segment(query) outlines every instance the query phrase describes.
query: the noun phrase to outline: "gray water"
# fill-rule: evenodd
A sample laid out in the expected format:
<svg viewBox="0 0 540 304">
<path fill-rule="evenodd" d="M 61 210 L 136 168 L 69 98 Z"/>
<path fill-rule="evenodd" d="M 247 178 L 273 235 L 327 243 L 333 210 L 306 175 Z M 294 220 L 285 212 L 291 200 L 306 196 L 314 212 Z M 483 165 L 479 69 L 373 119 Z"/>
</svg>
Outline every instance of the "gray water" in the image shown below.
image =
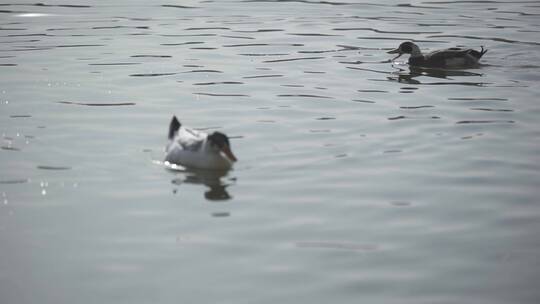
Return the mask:
<svg viewBox="0 0 540 304">
<path fill-rule="evenodd" d="M 537 303 L 540 299 L 540 164 L 540 106 L 538 100 L 540 73 L 540 3 L 536 1 L 339 1 L 94 1 L 90 2 L 49 1 L 40 4 L 8 2 L 0 5 L 0 303 L 508 303 Z M 187 126 L 209 131 L 219 130 L 228 134 L 239 161 L 227 174 L 167 170 L 162 164 L 168 124 L 173 113 Z M 403 57 L 392 63 L 387 51 L 413 39 L 423 51 L 458 46 L 489 49 L 478 68 L 462 71 L 410 70 Z"/>
</svg>

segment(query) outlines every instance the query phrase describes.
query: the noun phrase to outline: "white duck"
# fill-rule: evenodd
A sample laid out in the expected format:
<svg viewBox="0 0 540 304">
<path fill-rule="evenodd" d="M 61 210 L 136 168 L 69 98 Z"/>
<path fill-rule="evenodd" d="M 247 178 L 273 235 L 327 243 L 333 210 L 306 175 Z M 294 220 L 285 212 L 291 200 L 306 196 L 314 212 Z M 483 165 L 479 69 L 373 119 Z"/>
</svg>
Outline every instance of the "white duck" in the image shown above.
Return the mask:
<svg viewBox="0 0 540 304">
<path fill-rule="evenodd" d="M 180 165 L 186 167 L 216 170 L 227 170 L 231 168 L 233 164 L 237 159 L 230 149 L 230 145 L 228 137 L 224 134 L 218 131 L 209 134 L 184 127 L 174 115 L 170 123 L 168 136 L 169 142 L 166 148 L 166 152 L 165 163 Z"/>
</svg>

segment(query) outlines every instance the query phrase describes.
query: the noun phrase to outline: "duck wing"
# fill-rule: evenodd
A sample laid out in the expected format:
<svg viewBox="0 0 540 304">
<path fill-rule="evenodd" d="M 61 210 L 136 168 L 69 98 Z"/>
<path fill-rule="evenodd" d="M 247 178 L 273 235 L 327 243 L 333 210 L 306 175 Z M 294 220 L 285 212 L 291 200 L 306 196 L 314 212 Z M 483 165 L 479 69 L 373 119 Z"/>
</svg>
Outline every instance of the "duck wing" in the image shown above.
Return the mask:
<svg viewBox="0 0 540 304">
<path fill-rule="evenodd" d="M 465 49 L 454 47 L 453 48 L 449 48 L 447 49 L 434 51 L 430 53 L 426 54 L 426 56 L 425 56 L 427 60 L 440 61 L 444 61 L 448 59 L 451 59 L 462 58 L 468 55 L 472 50 L 470 49 Z"/>
<path fill-rule="evenodd" d="M 183 127 L 179 129 L 174 141 L 176 143 L 184 150 L 195 152 L 200 150 L 207 137 L 206 133 Z"/>
<path fill-rule="evenodd" d="M 424 56 L 423 64 L 427 66 L 449 68 L 462 68 L 471 67 L 477 64 L 479 57 L 474 54 L 475 51 L 471 49 L 451 48 L 447 48 L 449 49 L 440 50 L 429 53 Z"/>
</svg>

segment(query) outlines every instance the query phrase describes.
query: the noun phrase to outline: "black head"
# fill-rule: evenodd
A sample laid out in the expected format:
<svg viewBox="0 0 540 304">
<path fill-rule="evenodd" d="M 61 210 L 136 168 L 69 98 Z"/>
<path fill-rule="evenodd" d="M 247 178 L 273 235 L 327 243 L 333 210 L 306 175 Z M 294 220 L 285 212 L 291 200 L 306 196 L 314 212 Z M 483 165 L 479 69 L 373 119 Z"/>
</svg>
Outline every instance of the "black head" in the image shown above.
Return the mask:
<svg viewBox="0 0 540 304">
<path fill-rule="evenodd" d="M 417 45 L 409 41 L 400 44 L 398 48 L 387 52 L 387 53 L 392 54 L 398 54 L 395 58 L 391 59 L 394 60 L 400 57 L 401 55 L 406 54 L 411 54 L 411 56 L 420 56 L 422 55 Z"/>
<path fill-rule="evenodd" d="M 408 41 L 400 44 L 398 48 L 390 51 L 387 53 L 394 54 L 400 54 L 398 55 L 405 54 L 412 54 L 415 47 L 418 48 L 414 43 Z"/>
<path fill-rule="evenodd" d="M 414 45 L 412 42 L 407 41 L 400 44 L 399 49 L 401 53 L 412 54 Z"/>
<path fill-rule="evenodd" d="M 213 134 L 208 135 L 208 139 L 212 144 L 216 146 L 220 149 L 224 148 L 222 147 L 230 146 L 229 140 L 227 136 L 225 134 L 215 131 L 217 132 L 211 133 Z"/>
<path fill-rule="evenodd" d="M 229 138 L 224 134 L 217 131 L 207 136 L 207 138 L 210 143 L 215 146 L 229 158 L 229 159 L 234 162 L 238 160 L 237 159 L 230 149 L 230 145 Z"/>
</svg>

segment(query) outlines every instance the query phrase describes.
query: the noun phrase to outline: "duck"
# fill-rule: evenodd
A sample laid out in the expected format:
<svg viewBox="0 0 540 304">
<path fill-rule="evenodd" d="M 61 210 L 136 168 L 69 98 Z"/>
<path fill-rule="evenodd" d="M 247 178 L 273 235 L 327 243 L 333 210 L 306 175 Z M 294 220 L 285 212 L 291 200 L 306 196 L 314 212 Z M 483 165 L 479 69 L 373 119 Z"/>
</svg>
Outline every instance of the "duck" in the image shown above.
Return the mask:
<svg viewBox="0 0 540 304">
<path fill-rule="evenodd" d="M 237 159 L 232 151 L 228 136 L 223 133 L 216 131 L 210 134 L 185 127 L 180 122 L 175 115 L 173 116 L 169 125 L 168 139 L 169 141 L 165 149 L 166 155 L 164 161 L 166 165 L 180 165 L 184 167 L 197 169 L 220 170 L 230 170 Z"/>
<path fill-rule="evenodd" d="M 415 43 L 408 41 L 400 44 L 398 48 L 387 52 L 390 54 L 397 54 L 399 55 L 391 60 L 393 61 L 404 54 L 411 54 L 407 63 L 411 66 L 433 68 L 469 68 L 476 67 L 480 59 L 488 50 L 482 46 L 480 51 L 469 49 L 457 48 L 457 47 L 434 51 L 427 54 L 423 54 Z"/>
</svg>

